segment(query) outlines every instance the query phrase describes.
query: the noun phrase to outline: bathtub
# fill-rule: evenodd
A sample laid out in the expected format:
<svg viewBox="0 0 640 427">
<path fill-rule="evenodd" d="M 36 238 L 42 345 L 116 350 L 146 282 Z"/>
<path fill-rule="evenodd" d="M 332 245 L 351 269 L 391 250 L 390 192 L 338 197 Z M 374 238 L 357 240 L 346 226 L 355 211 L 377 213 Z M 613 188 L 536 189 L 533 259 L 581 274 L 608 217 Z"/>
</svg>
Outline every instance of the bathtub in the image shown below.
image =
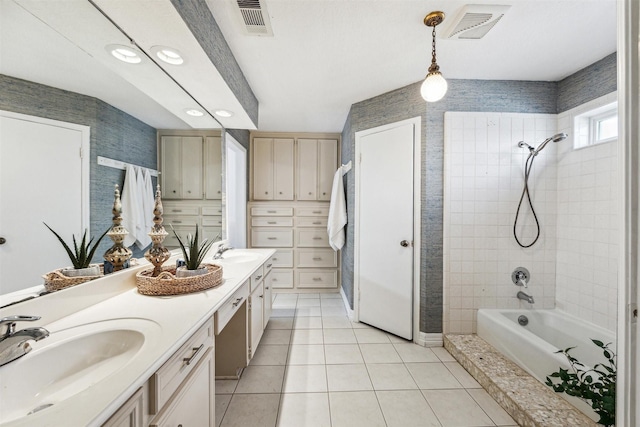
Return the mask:
<svg viewBox="0 0 640 427">
<path fill-rule="evenodd" d="M 615 351 L 615 333 L 589 323 L 556 309 L 544 310 L 498 309 L 479 309 L 477 317 L 477 334 L 507 357 L 516 363 L 534 377 L 544 383 L 548 375 L 562 367 L 568 369 L 570 365 L 563 354 L 554 354 L 557 350 L 572 347 L 577 347 L 570 353 L 582 363 L 588 366 L 605 362 L 602 352 L 590 339 L 596 339 L 606 343 L 612 342 L 611 348 Z M 559 394 L 583 412 L 595 420 L 599 419 L 587 403 L 563 393 Z M 523 327 L 517 322 L 520 315 L 526 316 L 529 323 Z"/>
</svg>

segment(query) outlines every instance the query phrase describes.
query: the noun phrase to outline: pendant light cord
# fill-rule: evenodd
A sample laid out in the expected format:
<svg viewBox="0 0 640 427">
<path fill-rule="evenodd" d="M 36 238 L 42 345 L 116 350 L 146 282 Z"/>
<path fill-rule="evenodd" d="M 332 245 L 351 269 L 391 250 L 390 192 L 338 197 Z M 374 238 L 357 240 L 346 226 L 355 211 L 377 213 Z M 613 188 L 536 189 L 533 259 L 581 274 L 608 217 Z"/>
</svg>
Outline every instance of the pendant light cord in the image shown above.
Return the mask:
<svg viewBox="0 0 640 427">
<path fill-rule="evenodd" d="M 528 184 L 529 177 L 535 157 L 535 153 L 531 152 L 525 162 L 524 181 L 524 186 L 517 209 L 513 227 L 513 233 L 516 241 L 521 248 L 528 248 L 534 245 L 540 237 L 540 225 L 533 205 L 529 191 Z M 517 224 L 520 213 L 520 210 L 526 194 L 527 200 L 533 214 L 537 230 L 535 239 L 529 244 L 523 244 L 517 236 Z"/>
</svg>

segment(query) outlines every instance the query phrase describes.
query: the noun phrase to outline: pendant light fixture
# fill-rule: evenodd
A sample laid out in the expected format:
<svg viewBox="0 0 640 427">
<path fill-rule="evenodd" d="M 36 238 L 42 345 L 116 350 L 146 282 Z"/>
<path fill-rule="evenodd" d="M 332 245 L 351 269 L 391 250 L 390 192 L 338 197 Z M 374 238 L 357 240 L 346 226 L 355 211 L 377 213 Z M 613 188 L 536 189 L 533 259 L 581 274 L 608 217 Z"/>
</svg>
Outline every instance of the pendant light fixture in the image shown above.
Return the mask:
<svg viewBox="0 0 640 427">
<path fill-rule="evenodd" d="M 447 91 L 447 82 L 442 75 L 436 61 L 436 26 L 440 24 L 444 19 L 444 13 L 440 11 L 434 11 L 426 15 L 424 19 L 424 23 L 426 26 L 433 27 L 432 34 L 432 58 L 431 65 L 428 70 L 428 73 L 421 87 L 421 96 L 428 102 L 436 102 L 443 98 Z"/>
</svg>

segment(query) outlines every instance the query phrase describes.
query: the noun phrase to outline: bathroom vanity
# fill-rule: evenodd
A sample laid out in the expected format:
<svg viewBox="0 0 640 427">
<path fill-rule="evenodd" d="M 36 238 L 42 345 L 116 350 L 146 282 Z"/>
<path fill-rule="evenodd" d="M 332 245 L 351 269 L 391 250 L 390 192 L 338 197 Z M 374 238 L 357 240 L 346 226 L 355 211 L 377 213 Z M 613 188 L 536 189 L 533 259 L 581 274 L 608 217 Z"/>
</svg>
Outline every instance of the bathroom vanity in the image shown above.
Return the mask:
<svg viewBox="0 0 640 427">
<path fill-rule="evenodd" d="M 2 309 L 0 316 L 27 314 L 42 316 L 38 322 L 18 323 L 17 329 L 40 326 L 49 330 L 50 336 L 33 344 L 33 350 L 27 355 L 0 368 L 0 426 L 58 426 L 62 425 L 111 426 L 137 426 L 215 425 L 215 378 L 237 378 L 255 353 L 271 310 L 271 259 L 275 251 L 270 248 L 226 251 L 222 259 L 213 261 L 223 266 L 223 283 L 218 287 L 203 292 L 169 297 L 150 297 L 139 294 L 135 285 L 135 273 L 150 266 L 146 263 L 100 279 Z M 209 254 L 205 262 L 213 262 Z M 175 262 L 176 255 L 166 263 Z"/>
</svg>

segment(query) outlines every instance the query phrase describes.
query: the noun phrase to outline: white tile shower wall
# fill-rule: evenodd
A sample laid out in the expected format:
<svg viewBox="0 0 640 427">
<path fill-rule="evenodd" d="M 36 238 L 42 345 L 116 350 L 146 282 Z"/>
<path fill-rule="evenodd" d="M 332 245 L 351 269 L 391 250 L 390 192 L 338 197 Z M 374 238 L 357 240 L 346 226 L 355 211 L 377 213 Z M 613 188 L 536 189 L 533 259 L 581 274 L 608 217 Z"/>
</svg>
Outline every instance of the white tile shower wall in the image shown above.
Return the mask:
<svg viewBox="0 0 640 427">
<path fill-rule="evenodd" d="M 516 146 L 520 140 L 535 146 L 557 131 L 557 116 L 547 114 L 481 113 L 447 112 L 445 116 L 444 259 L 444 333 L 475 333 L 477 308 L 517 308 L 526 304 L 515 296 L 521 288 L 511 282 L 511 273 L 518 266 L 526 267 L 531 273 L 529 288 L 524 290 L 535 298 L 536 308 L 553 308 L 555 304 L 556 208 L 556 144 L 550 144 L 536 157 L 529 181 L 529 187 L 536 212 L 542 228 L 540 238 L 535 245 L 527 249 L 520 248 L 513 238 L 513 224 L 518 203 L 523 187 L 524 163 L 529 150 Z M 530 242 L 535 236 L 535 224 L 530 210 L 524 202 L 517 230 L 523 242 Z"/>
<path fill-rule="evenodd" d="M 573 125 L 576 116 L 596 108 L 616 101 L 616 93 L 612 93 L 560 114 L 558 118 L 558 130 L 569 134 L 569 144 L 559 144 L 558 159 L 558 207 L 557 230 L 557 270 L 556 303 L 557 307 L 590 322 L 613 331 L 616 329 L 617 307 L 618 209 L 617 186 L 617 142 L 612 142 L 573 150 Z"/>
</svg>

